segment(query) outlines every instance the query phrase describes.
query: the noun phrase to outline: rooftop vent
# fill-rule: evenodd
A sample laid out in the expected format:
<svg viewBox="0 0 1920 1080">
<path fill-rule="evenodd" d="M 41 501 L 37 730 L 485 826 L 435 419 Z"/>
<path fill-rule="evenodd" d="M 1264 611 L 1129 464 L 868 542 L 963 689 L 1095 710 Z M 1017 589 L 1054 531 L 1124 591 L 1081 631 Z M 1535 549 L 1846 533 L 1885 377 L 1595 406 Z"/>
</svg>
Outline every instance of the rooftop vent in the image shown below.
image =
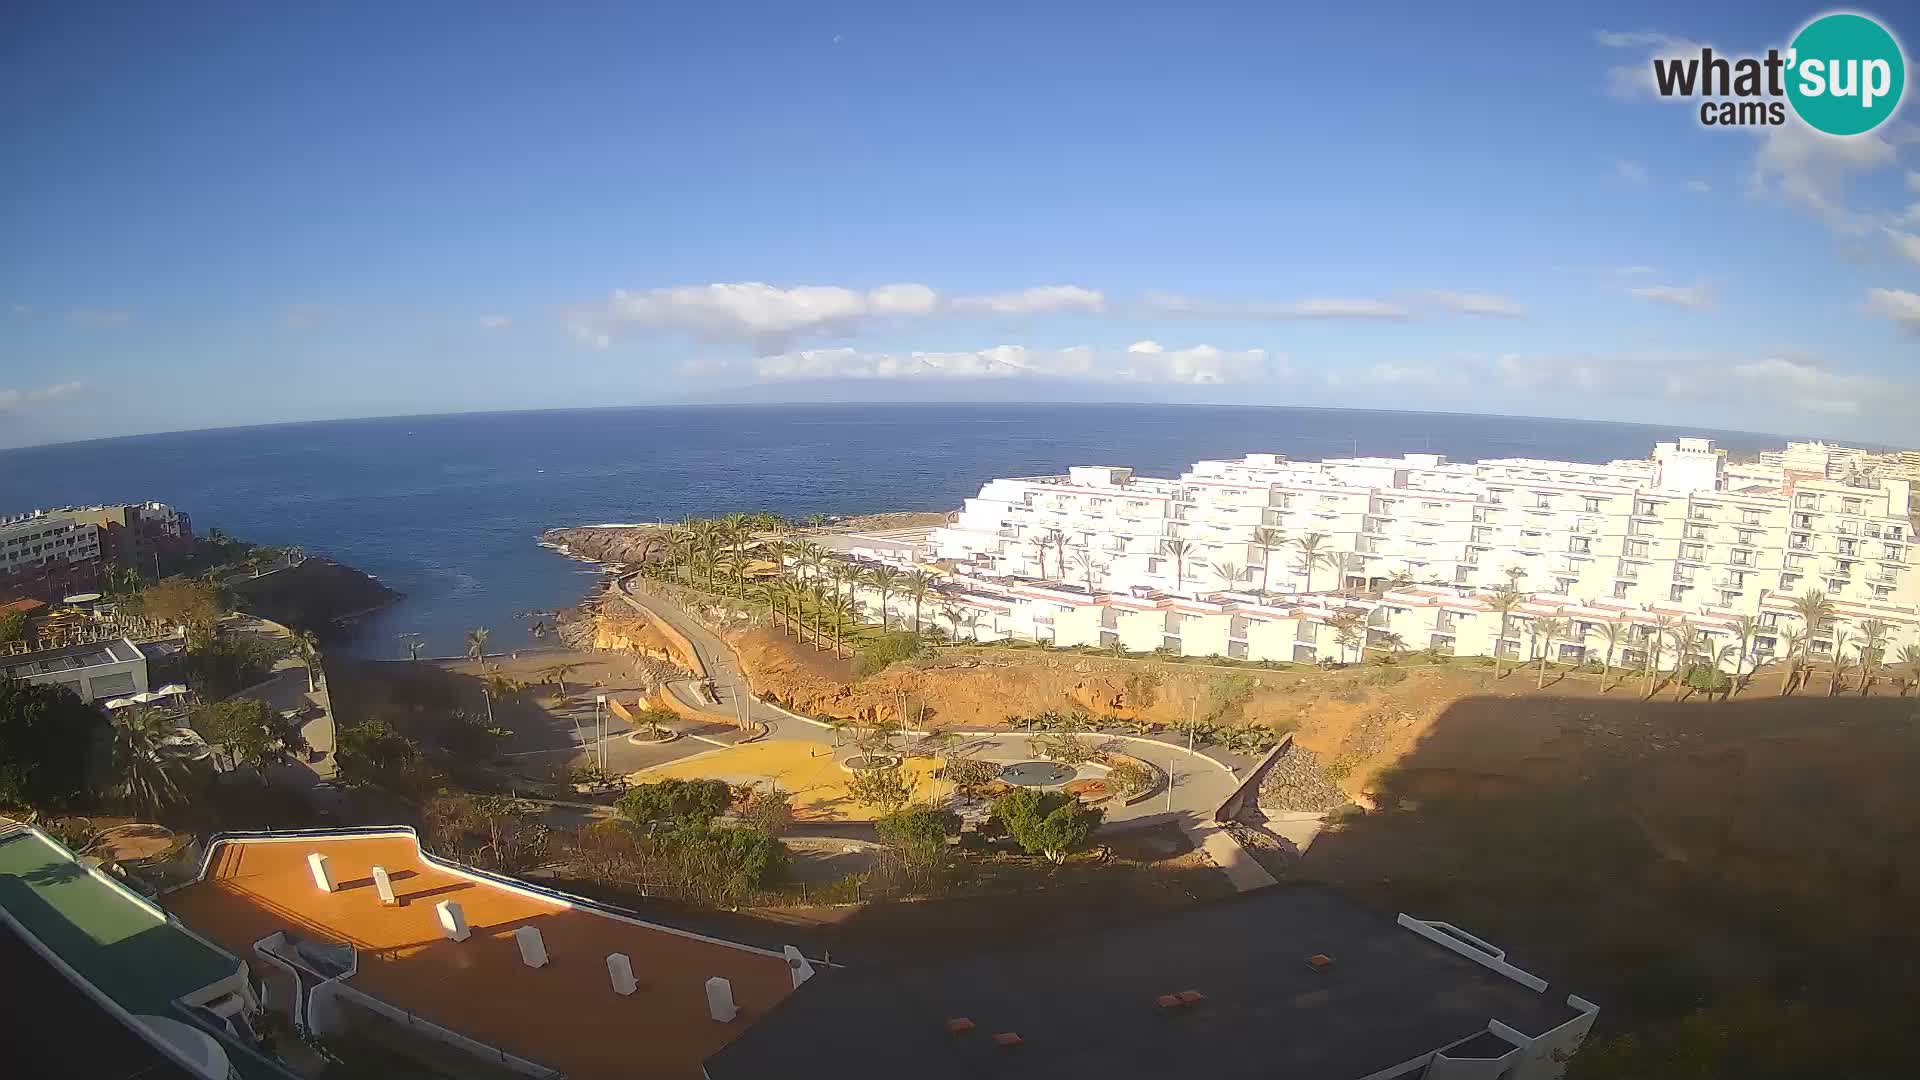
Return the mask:
<svg viewBox="0 0 1920 1080">
<path fill-rule="evenodd" d="M 992 1037 L 994 1044 L 999 1047 L 1010 1049 L 1019 1047 L 1023 1044 L 1023 1040 L 1019 1034 L 1010 1031 L 997 1033 Z"/>
<path fill-rule="evenodd" d="M 1332 966 L 1332 959 L 1325 954 L 1315 954 L 1307 958 L 1306 963 L 1315 973 L 1326 974 Z"/>
<path fill-rule="evenodd" d="M 954 1017 L 945 1021 L 945 1030 L 951 1035 L 960 1035 L 968 1033 L 974 1030 L 976 1025 L 969 1017 Z"/>
</svg>

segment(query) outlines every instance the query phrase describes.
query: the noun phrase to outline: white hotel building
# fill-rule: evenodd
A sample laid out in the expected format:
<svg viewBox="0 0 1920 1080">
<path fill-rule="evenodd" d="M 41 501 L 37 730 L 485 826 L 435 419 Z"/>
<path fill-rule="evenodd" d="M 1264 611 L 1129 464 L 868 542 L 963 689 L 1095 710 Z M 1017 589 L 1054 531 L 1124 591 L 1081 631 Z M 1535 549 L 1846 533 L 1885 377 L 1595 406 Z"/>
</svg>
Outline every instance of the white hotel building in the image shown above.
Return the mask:
<svg viewBox="0 0 1920 1080">
<path fill-rule="evenodd" d="M 1270 453 L 1198 462 L 1177 480 L 1140 477 L 1121 467 L 1073 467 L 1067 475 L 995 479 L 925 539 L 920 559 L 947 568 L 948 599 L 928 601 L 929 613 L 956 606 L 963 617 L 929 616 L 961 637 L 1019 637 L 1054 643 L 1265 660 L 1356 659 L 1336 642 L 1328 618 L 1344 610 L 1364 612 L 1371 644 L 1395 633 L 1408 648 L 1491 655 L 1501 627 L 1484 594 L 1513 581 L 1531 597 L 1511 620 L 1502 649 L 1510 657 L 1530 656 L 1529 616 L 1570 619 L 1575 631 L 1556 643 L 1556 660 L 1581 661 L 1598 642 L 1581 636 L 1612 620 L 1628 627 L 1616 665 L 1644 663 L 1645 636 L 1660 617 L 1688 619 L 1711 651 L 1736 642 L 1735 617 L 1758 617 L 1753 663 L 1774 653 L 1778 631 L 1798 625 L 1788 599 L 1811 588 L 1827 592 L 1840 625 L 1878 617 L 1892 627 L 1884 656 L 1920 639 L 1920 579 L 1913 568 L 1913 506 L 1907 480 L 1879 478 L 1868 488 L 1770 465 L 1730 465 L 1708 439 L 1657 444 L 1650 459 L 1593 464 L 1525 459 L 1454 463 L 1437 454 L 1298 462 Z M 1336 566 L 1305 567 L 1296 540 L 1317 533 Z M 1812 635 L 1814 658 L 1831 656 L 1834 626 Z M 1257 528 L 1280 530 L 1287 543 L 1266 551 L 1254 541 Z M 1180 559 L 1168 552 L 1173 539 L 1188 547 Z"/>
</svg>

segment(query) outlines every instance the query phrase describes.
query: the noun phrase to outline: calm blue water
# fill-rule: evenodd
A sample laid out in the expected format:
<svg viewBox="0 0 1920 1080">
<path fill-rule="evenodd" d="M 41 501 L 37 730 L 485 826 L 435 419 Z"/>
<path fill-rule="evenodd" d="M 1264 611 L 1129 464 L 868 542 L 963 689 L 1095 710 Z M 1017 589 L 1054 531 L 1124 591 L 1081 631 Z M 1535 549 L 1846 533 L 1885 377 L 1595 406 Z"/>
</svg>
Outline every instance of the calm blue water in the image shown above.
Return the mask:
<svg viewBox="0 0 1920 1080">
<path fill-rule="evenodd" d="M 401 632 L 426 633 L 430 654 L 456 652 L 465 628 L 489 625 L 501 647 L 527 641 L 516 612 L 572 604 L 593 578 L 589 568 L 534 545 L 548 526 L 667 519 L 758 508 L 792 515 L 952 509 L 989 477 L 1063 471 L 1068 464 L 1128 464 L 1147 474 L 1173 475 L 1197 459 L 1269 450 L 1301 458 L 1433 450 L 1457 459 L 1521 455 L 1591 461 L 1643 456 L 1673 429 L 1596 422 L 1376 411 L 1143 405 L 854 405 L 668 407 L 459 415 L 311 423 L 122 438 L 0 452 L 0 514 L 53 504 L 156 499 L 187 509 L 201 532 L 213 526 L 262 543 L 297 544 L 368 571 L 408 597 L 365 625 L 354 647 L 368 656 L 402 656 Z M 1754 434 L 1688 431 L 1712 436 L 1734 451 L 1778 446 L 1782 440 Z"/>
</svg>

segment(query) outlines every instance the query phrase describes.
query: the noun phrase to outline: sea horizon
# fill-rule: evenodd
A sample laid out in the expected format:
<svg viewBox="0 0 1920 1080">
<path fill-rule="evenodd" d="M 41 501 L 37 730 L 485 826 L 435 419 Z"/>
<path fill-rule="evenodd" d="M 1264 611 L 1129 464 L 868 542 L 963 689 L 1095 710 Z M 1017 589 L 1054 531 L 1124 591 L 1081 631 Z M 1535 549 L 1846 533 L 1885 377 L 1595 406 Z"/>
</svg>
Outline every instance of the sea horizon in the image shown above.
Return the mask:
<svg viewBox="0 0 1920 1080">
<path fill-rule="evenodd" d="M 212 528 L 262 543 L 297 545 L 363 570 L 406 595 L 399 603 L 362 621 L 343 647 L 362 656 L 404 656 L 403 634 L 423 634 L 429 653 L 455 652 L 467 627 L 488 626 L 502 648 L 530 644 L 520 614 L 574 605 L 601 571 L 536 545 L 544 529 L 763 510 L 792 515 L 952 510 L 992 477 L 1062 472 L 1075 463 L 1131 466 L 1143 475 L 1175 475 L 1202 458 L 1275 451 L 1299 459 L 1431 451 L 1459 460 L 1514 456 L 1600 461 L 1647 456 L 1656 440 L 1698 434 L 1742 455 L 1782 444 L 1786 436 L 1674 426 L 1445 412 L 1187 404 L 921 403 L 653 405 L 352 418 L 112 437 L 0 451 L 0 514 L 56 505 L 155 500 L 189 511 L 200 533 Z"/>
</svg>

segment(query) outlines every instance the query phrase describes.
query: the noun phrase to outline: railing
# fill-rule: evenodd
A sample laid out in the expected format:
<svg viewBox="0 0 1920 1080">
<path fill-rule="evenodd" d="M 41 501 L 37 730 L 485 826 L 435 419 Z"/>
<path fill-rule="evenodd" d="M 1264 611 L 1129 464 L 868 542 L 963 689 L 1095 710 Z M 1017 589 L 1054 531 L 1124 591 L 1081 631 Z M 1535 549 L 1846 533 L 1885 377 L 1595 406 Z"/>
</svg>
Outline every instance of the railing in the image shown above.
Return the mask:
<svg viewBox="0 0 1920 1080">
<path fill-rule="evenodd" d="M 321 1001 L 328 997 L 336 997 L 419 1032 L 429 1038 L 454 1047 L 481 1059 L 496 1062 L 503 1067 L 522 1075 L 540 1078 L 559 1078 L 564 1075 L 551 1068 L 510 1053 L 501 1048 L 472 1039 L 419 1016 L 410 1010 L 402 1009 L 360 991 L 336 978 L 314 986 L 311 998 Z"/>
</svg>

